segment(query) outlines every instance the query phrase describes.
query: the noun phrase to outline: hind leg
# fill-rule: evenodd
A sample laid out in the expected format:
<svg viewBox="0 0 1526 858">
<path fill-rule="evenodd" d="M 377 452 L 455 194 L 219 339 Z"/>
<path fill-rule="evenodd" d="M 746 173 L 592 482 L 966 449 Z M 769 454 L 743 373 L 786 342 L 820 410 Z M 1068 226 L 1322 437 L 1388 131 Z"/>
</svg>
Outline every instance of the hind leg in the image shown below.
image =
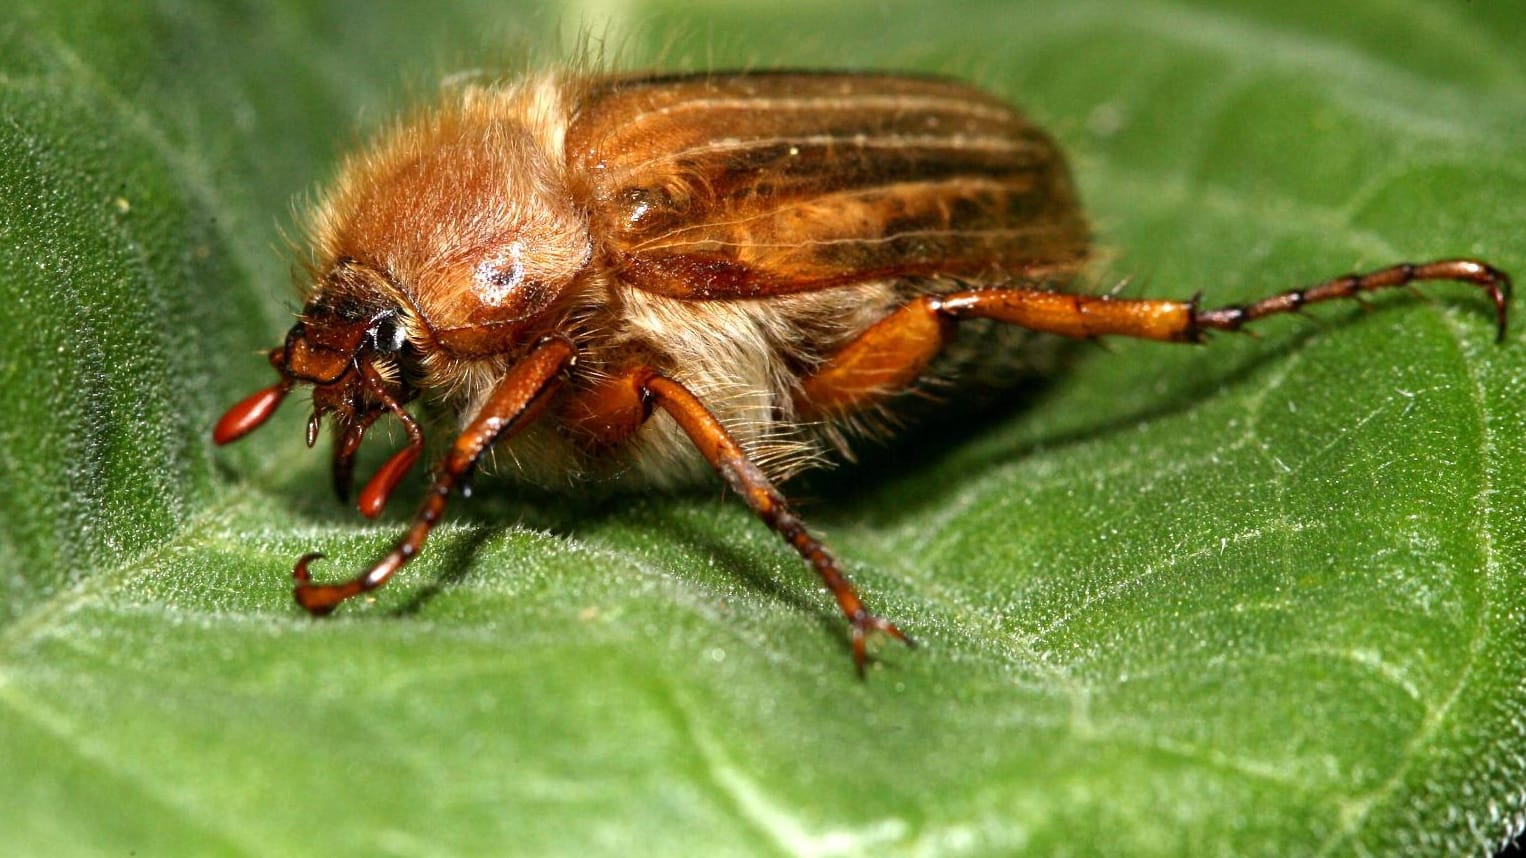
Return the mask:
<svg viewBox="0 0 1526 858">
<path fill-rule="evenodd" d="M 1120 336 L 1163 341 L 1197 343 L 1208 330 L 1235 331 L 1266 316 L 1295 312 L 1310 304 L 1358 297 L 1363 293 L 1396 288 L 1419 282 L 1454 280 L 1473 284 L 1484 290 L 1495 306 L 1499 339 L 1504 339 L 1511 282 L 1508 275 L 1478 260 L 1460 259 L 1417 264 L 1404 263 L 1364 274 L 1351 274 L 1308 287 L 1286 291 L 1252 303 L 1205 310 L 1193 300 L 1126 299 L 1021 288 L 976 289 L 922 297 L 905 304 L 858 336 L 803 381 L 797 404 L 802 415 L 828 417 L 853 413 L 913 384 L 951 340 L 959 320 L 985 318 L 1038 331 L 1076 338 Z"/>
</svg>

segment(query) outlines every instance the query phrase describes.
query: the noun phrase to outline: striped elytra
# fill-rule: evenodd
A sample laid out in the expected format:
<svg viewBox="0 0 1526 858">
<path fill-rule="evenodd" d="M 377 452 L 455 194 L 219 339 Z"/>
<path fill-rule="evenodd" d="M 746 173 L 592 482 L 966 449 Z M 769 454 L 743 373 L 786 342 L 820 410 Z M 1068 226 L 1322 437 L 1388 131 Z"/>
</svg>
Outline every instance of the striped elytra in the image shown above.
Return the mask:
<svg viewBox="0 0 1526 858">
<path fill-rule="evenodd" d="M 369 429 L 383 417 L 400 421 L 408 438 L 359 492 L 361 512 L 374 517 L 425 450 L 425 426 L 444 429 L 451 439 L 433 458 L 429 492 L 393 549 L 355 578 L 329 585 L 310 580 L 311 553 L 295 565 L 297 601 L 316 615 L 381 585 L 421 550 L 446 506 L 491 449 L 527 481 L 571 488 L 607 479 L 639 492 L 717 475 L 815 570 L 850 625 L 854 660 L 862 672 L 873 633 L 910 641 L 897 626 L 867 610 L 840 565 L 775 487 L 792 472 L 845 450 L 853 435 L 891 426 L 909 403 L 926 403 L 930 377 L 958 369 L 935 388 L 947 403 L 980 368 L 1022 360 L 1012 348 L 960 349 L 959 329 L 964 322 L 1079 338 L 1115 335 L 1184 342 L 1304 306 L 1427 280 L 1463 280 L 1489 293 L 1503 334 L 1510 278 L 1483 262 L 1465 259 L 1398 265 L 1283 292 L 1246 305 L 1204 310 L 1193 300 L 1120 299 L 1071 291 L 1088 260 L 1090 233 L 1064 160 L 1052 139 L 1003 101 L 966 85 L 933 77 L 805 72 L 595 76 L 564 73 L 444 88 L 436 101 L 402 117 L 345 162 L 307 222 L 309 288 L 298 320 L 269 358 L 279 380 L 229 409 L 213 431 L 217 443 L 231 443 L 264 423 L 297 384 L 312 387 L 311 445 L 326 418 L 333 425 L 333 481 L 342 499 L 350 496 L 355 457 Z"/>
</svg>

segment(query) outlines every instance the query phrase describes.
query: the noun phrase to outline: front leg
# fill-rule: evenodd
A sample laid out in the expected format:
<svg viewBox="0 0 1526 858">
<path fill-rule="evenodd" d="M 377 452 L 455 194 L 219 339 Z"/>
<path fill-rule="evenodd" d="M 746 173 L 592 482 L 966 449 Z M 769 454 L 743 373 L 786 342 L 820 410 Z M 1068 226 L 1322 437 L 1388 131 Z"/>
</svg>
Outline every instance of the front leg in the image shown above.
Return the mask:
<svg viewBox="0 0 1526 858">
<path fill-rule="evenodd" d="M 301 557 L 294 568 L 296 601 L 315 616 L 329 613 L 345 600 L 381 586 L 420 551 L 434 525 L 441 519 L 450 494 L 469 476 L 479 459 L 493 444 L 527 425 L 536 417 L 559 384 L 562 370 L 569 365 L 576 351 L 570 341 L 560 336 L 547 338 L 500 379 L 480 411 L 456 439 L 436 470 L 432 484 L 406 533 L 385 556 L 358 577 L 336 584 L 312 584 L 308 566 L 322 555 L 314 552 Z"/>
</svg>

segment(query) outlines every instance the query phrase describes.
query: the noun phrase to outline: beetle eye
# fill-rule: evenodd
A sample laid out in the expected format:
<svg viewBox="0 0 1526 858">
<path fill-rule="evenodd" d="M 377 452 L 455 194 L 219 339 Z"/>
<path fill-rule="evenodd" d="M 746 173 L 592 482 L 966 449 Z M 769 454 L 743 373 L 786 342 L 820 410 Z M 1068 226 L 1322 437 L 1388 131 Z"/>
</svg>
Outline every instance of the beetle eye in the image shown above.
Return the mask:
<svg viewBox="0 0 1526 858">
<path fill-rule="evenodd" d="M 370 334 L 374 348 L 381 354 L 394 354 L 400 351 L 406 342 L 406 335 L 395 314 L 389 313 L 378 319 L 372 328 Z"/>
</svg>

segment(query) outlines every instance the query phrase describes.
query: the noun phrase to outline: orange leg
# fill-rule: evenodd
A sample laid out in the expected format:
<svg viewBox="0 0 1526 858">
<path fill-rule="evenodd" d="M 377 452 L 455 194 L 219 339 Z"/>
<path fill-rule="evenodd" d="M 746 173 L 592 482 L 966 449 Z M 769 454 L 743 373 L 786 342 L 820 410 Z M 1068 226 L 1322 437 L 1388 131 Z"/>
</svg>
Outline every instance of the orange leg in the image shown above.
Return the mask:
<svg viewBox="0 0 1526 858">
<path fill-rule="evenodd" d="M 564 337 L 547 338 L 500 380 L 480 412 L 457 438 L 438 467 L 432 485 L 406 533 L 385 556 L 358 577 L 336 584 L 312 584 L 308 566 L 322 554 L 312 553 L 302 556 L 294 567 L 296 600 L 314 615 L 328 614 L 346 599 L 378 588 L 420 551 L 434 525 L 440 520 L 450 495 L 470 475 L 479 459 L 493 444 L 533 421 L 559 383 L 559 374 L 569 364 L 576 350 Z"/>
<path fill-rule="evenodd" d="M 1203 310 L 1193 301 L 1126 299 L 1040 290 L 997 288 L 926 296 L 906 304 L 864 332 L 803 381 L 799 405 L 802 414 L 833 415 L 850 413 L 911 385 L 951 340 L 956 321 L 971 318 L 987 318 L 1037 331 L 1078 338 L 1114 335 L 1174 342 L 1200 342 L 1206 330 L 1234 331 L 1266 316 L 1297 311 L 1310 304 L 1358 297 L 1361 293 L 1401 287 L 1417 282 L 1451 280 L 1471 283 L 1485 290 L 1495 306 L 1499 339 L 1505 335 L 1511 281 L 1505 273 L 1477 260 L 1459 259 L 1417 264 L 1401 264 L 1364 274 L 1351 274 L 1305 288 L 1291 290 L 1248 304 Z"/>
<path fill-rule="evenodd" d="M 559 409 L 557 417 L 560 426 L 590 453 L 601 453 L 627 439 L 637 431 L 651 414 L 651 403 L 643 385 L 654 372 L 644 366 L 603 380 L 598 385 L 569 395 Z"/>
<path fill-rule="evenodd" d="M 578 395 L 562 410 L 563 425 L 572 428 L 592 448 L 614 444 L 636 432 L 655 406 L 667 411 L 721 477 L 763 522 L 787 541 L 813 567 L 851 625 L 853 657 L 862 676 L 867 659 L 866 635 L 880 631 L 912 646 L 913 642 L 894 624 L 869 612 L 833 554 L 813 535 L 760 468 L 748 458 L 743 448 L 696 396 L 683 385 L 643 366 Z"/>
</svg>

